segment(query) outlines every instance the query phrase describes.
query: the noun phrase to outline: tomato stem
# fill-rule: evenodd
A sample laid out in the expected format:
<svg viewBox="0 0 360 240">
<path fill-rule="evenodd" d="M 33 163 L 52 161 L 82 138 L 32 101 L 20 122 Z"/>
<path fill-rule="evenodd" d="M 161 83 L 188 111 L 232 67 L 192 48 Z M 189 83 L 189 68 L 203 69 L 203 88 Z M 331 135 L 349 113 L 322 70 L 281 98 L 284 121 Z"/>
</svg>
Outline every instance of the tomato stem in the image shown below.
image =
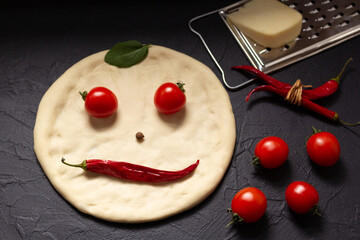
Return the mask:
<svg viewBox="0 0 360 240">
<path fill-rule="evenodd" d="M 312 214 L 312 215 L 316 215 L 320 217 L 322 216 L 319 210 L 319 208 L 317 204 L 315 205 L 313 205 L 315 206 L 311 208 L 310 211 Z"/>
<path fill-rule="evenodd" d="M 313 125 L 312 127 L 313 131 L 313 135 L 319 133 L 323 131 L 319 129 L 316 129 Z"/>
<path fill-rule="evenodd" d="M 306 143 L 308 141 L 310 137 L 318 133 L 322 132 L 322 130 L 318 129 L 317 129 L 313 126 L 312 125 L 313 133 L 306 138 Z"/>
<path fill-rule="evenodd" d="M 233 212 L 232 209 L 228 208 L 230 209 L 227 209 L 228 214 L 230 214 L 232 218 L 232 220 L 224 227 L 226 228 L 230 226 L 231 224 L 236 223 L 243 222 L 243 218 L 241 218 L 238 214 Z"/>
<path fill-rule="evenodd" d="M 181 81 L 177 82 L 176 84 L 180 89 L 184 94 L 186 91 L 184 88 L 185 83 L 184 83 Z"/>
<path fill-rule="evenodd" d="M 79 93 L 82 97 L 82 98 L 85 102 L 86 97 L 88 93 L 87 91 L 82 91 L 84 92 L 79 92 Z"/>
<path fill-rule="evenodd" d="M 253 161 L 251 163 L 252 166 L 258 166 L 260 163 L 260 158 L 256 156 L 253 156 Z"/>
</svg>

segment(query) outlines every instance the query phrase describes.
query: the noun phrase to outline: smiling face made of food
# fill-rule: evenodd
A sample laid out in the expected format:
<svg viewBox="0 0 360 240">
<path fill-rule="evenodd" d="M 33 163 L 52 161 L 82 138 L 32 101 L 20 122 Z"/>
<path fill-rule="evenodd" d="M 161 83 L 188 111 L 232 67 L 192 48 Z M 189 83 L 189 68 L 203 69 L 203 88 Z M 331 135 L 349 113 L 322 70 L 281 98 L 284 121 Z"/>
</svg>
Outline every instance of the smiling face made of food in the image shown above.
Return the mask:
<svg viewBox="0 0 360 240">
<path fill-rule="evenodd" d="M 186 55 L 164 47 L 152 45 L 146 58 L 136 65 L 126 68 L 121 68 L 108 64 L 104 60 L 107 51 L 100 52 L 85 58 L 70 68 L 51 86 L 42 99 L 38 110 L 34 132 L 34 148 L 39 161 L 50 182 L 63 197 L 80 211 L 108 221 L 134 223 L 159 220 L 189 209 L 198 204 L 213 192 L 221 180 L 231 160 L 236 137 L 235 122 L 228 94 L 212 71 L 200 62 Z M 69 163 L 79 163 L 86 159 L 102 159 L 129 163 L 169 171 L 178 171 L 186 168 L 199 160 L 199 165 L 189 174 L 174 181 L 157 182 L 135 181 L 110 176 L 67 166 L 60 161 L 64 158 Z M 78 92 L 88 91 L 99 85 L 110 90 L 116 95 L 118 107 L 115 113 L 107 117 L 99 118 L 89 115 L 84 106 L 84 102 Z M 186 89 L 186 104 L 180 111 L 170 114 L 164 114 L 158 111 L 154 103 L 154 95 L 159 86 L 167 82 L 184 82 Z M 136 137 L 137 132 L 143 133 L 143 138 L 140 142 Z"/>
</svg>

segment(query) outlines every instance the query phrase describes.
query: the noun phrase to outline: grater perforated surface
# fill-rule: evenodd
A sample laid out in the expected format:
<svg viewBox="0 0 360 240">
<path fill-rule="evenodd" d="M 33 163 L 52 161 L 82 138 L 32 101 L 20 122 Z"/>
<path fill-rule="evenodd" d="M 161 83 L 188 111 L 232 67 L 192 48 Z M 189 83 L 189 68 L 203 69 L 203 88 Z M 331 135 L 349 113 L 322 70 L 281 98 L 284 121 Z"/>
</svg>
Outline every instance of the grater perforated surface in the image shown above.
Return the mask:
<svg viewBox="0 0 360 240">
<path fill-rule="evenodd" d="M 219 10 L 219 14 L 233 35 L 253 66 L 254 66 L 266 73 L 272 72 L 331 47 L 360 34 L 360 0 L 305 0 L 282 0 L 281 2 L 298 11 L 303 15 L 302 30 L 299 36 L 293 41 L 283 47 L 271 49 L 263 47 L 247 37 L 240 31 L 236 27 L 227 17 L 230 14 L 246 3 L 251 0 L 244 0 Z"/>
</svg>

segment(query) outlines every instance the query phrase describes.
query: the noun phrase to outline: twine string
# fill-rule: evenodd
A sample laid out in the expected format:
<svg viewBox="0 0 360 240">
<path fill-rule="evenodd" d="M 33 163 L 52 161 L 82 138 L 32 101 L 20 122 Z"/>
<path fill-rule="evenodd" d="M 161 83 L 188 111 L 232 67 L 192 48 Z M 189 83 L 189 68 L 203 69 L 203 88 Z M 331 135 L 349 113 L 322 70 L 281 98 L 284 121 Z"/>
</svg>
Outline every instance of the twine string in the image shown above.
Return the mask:
<svg viewBox="0 0 360 240">
<path fill-rule="evenodd" d="M 308 88 L 313 86 L 311 85 L 303 85 L 300 80 L 301 79 L 298 79 L 291 88 L 287 94 L 287 95 L 285 98 L 285 100 L 290 102 L 291 103 L 299 106 L 301 105 L 302 97 L 302 91 L 303 87 Z"/>
</svg>

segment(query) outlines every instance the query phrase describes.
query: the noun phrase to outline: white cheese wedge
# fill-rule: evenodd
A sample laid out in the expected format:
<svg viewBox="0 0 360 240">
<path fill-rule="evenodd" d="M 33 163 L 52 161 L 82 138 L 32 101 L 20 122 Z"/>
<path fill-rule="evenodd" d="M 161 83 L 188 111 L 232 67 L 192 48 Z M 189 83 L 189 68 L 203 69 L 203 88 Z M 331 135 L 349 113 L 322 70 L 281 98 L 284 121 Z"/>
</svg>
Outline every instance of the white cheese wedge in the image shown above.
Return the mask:
<svg viewBox="0 0 360 240">
<path fill-rule="evenodd" d="M 300 34 L 302 25 L 302 16 L 299 12 L 276 0 L 252 0 L 241 7 L 236 11 L 228 15 L 230 21 L 244 34 L 255 41 L 257 43 L 265 47 L 276 48 L 281 47 L 295 39 Z"/>
</svg>

